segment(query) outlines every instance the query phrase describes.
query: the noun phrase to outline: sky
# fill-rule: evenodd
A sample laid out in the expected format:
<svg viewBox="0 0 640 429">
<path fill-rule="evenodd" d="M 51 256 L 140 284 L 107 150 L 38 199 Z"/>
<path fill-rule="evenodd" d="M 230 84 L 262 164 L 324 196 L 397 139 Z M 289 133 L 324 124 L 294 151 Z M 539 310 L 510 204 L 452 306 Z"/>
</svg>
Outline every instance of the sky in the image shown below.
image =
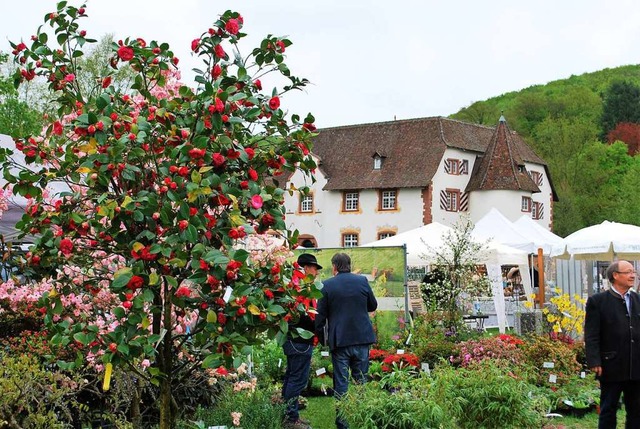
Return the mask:
<svg viewBox="0 0 640 429">
<path fill-rule="evenodd" d="M 476 101 L 579 74 L 640 62 L 640 3 L 636 0 L 537 0 L 533 1 L 459 0 L 296 0 L 88 0 L 87 5 L 88 18 L 80 21 L 88 36 L 99 39 L 106 34 L 113 34 L 116 40 L 128 36 L 167 42 L 179 58 L 184 83 L 193 81 L 191 69 L 202 64 L 190 54 L 191 41 L 209 28 L 218 15 L 229 9 L 240 12 L 244 18 L 243 32 L 250 35 L 240 43 L 240 51 L 246 55 L 268 34 L 287 36 L 294 44 L 286 50 L 286 62 L 294 75 L 307 78 L 312 82 L 305 90 L 282 98 L 282 108 L 302 116 L 312 112 L 319 128 L 435 116 L 448 116 Z M 29 40 L 48 13 L 55 10 L 56 1 L 27 0 L 2 3 L 0 17 L 0 50 L 9 51 L 9 41 Z M 80 6 L 82 2 L 71 0 L 71 4 Z"/>
</svg>

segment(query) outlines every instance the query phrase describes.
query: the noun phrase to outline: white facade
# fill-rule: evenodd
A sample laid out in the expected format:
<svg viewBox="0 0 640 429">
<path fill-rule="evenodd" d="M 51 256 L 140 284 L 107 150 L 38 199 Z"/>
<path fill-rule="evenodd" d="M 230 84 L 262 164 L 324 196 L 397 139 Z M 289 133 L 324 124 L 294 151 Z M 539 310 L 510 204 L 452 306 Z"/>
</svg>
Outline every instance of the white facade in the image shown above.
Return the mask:
<svg viewBox="0 0 640 429">
<path fill-rule="evenodd" d="M 550 229 L 552 212 L 552 190 L 543 165 L 526 164 L 527 171 L 541 174 L 540 193 L 510 190 L 474 191 L 464 197 L 467 211 L 461 211 L 460 201 L 456 210 L 447 210 L 441 201 L 441 192 L 459 191 L 462 197 L 473 170 L 477 154 L 448 147 L 433 178 L 430 188 L 430 197 L 425 201 L 426 190 L 415 188 L 402 188 L 397 190 L 395 210 L 380 210 L 380 189 L 365 189 L 358 192 L 358 210 L 344 211 L 344 192 L 322 190 L 328 181 L 320 169 L 316 171 L 314 183 L 300 171 L 295 172 L 287 184 L 287 189 L 309 186 L 313 200 L 312 209 L 306 213 L 301 208 L 301 194 L 297 190 L 286 194 L 285 203 L 287 227 L 292 230 L 298 230 L 302 238 L 314 239 L 314 245 L 321 248 L 342 247 L 344 233 L 357 238 L 357 246 L 378 240 L 383 233 L 395 234 L 413 229 L 433 221 L 452 226 L 457 222 L 461 214 L 466 213 L 474 223 L 495 206 L 509 219 L 514 221 L 527 212 L 522 212 L 522 197 L 531 198 L 531 202 L 543 204 L 542 217 L 536 221 L 546 229 Z M 445 164 L 449 159 L 467 161 L 466 173 L 451 174 L 446 171 Z M 431 207 L 425 207 L 429 202 Z"/>
</svg>

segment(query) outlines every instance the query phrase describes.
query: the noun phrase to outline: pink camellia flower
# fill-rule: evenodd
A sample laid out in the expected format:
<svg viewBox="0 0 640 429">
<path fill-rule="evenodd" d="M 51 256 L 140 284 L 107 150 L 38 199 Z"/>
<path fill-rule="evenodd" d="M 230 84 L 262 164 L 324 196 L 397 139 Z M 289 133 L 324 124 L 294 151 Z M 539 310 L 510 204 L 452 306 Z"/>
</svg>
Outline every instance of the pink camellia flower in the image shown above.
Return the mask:
<svg viewBox="0 0 640 429">
<path fill-rule="evenodd" d="M 259 195 L 255 195 L 251 197 L 250 204 L 254 209 L 259 209 L 261 208 L 263 204 L 263 200 L 261 196 Z"/>
<path fill-rule="evenodd" d="M 73 243 L 69 238 L 65 238 L 60 241 L 59 248 L 61 252 L 64 256 L 70 256 L 73 250 Z"/>
<path fill-rule="evenodd" d="M 196 39 L 194 39 L 191 43 L 191 50 L 195 52 L 197 52 L 200 43 L 200 39 L 198 38 Z"/>
<path fill-rule="evenodd" d="M 233 35 L 237 34 L 239 30 L 239 24 L 237 19 L 236 19 L 230 18 L 225 25 L 225 30 L 229 33 Z"/>
<path fill-rule="evenodd" d="M 226 57 L 226 53 L 223 48 L 223 47 L 219 44 L 214 47 L 214 52 L 216 57 L 219 58 L 224 58 Z"/>
<path fill-rule="evenodd" d="M 64 76 L 64 80 L 67 82 L 73 82 L 75 79 L 75 74 L 71 73 Z"/>
<path fill-rule="evenodd" d="M 268 104 L 270 109 L 275 110 L 279 108 L 280 106 L 280 102 L 279 97 L 275 96 L 270 99 Z"/>
<path fill-rule="evenodd" d="M 118 49 L 117 54 L 120 59 L 124 61 L 130 61 L 134 56 L 134 52 L 132 48 L 128 46 L 122 46 Z"/>
</svg>

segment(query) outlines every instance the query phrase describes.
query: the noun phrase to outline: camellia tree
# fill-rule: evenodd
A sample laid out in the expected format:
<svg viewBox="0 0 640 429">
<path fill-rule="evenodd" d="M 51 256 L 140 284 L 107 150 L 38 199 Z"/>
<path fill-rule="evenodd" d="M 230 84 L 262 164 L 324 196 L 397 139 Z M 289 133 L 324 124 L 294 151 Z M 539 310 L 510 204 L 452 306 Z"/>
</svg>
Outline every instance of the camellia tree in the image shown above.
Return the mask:
<svg viewBox="0 0 640 429">
<path fill-rule="evenodd" d="M 25 258 L 29 274 L 38 274 L 40 287 L 45 284 L 41 307 L 54 344 L 80 350 L 75 362 L 58 362 L 64 368 L 81 365 L 88 356 L 105 367 L 105 388 L 113 365 L 121 365 L 151 379 L 160 388 L 160 428 L 174 427 L 179 405 L 171 398 L 178 354 L 188 354 L 190 364 L 211 367 L 228 364 L 264 333 L 282 340 L 287 330 L 287 321 L 309 310 L 309 301 L 319 294 L 313 282 L 293 266 L 271 257 L 256 263 L 241 243 L 248 235 L 284 230 L 284 191 L 277 183 L 297 168 L 309 173 L 315 166 L 310 154 L 314 117 L 288 116 L 280 106 L 282 94 L 304 87 L 307 81 L 293 76 L 285 64 L 283 52 L 292 42 L 269 34 L 246 58 L 240 54 L 237 44 L 242 37 L 243 18 L 236 12 L 227 11 L 191 45 L 193 53 L 202 59 L 202 70 L 196 70 L 195 89 L 179 83 L 175 69 L 178 62 L 167 43 L 128 38 L 114 44 L 110 65 L 114 74 L 120 67 L 129 67 L 136 73 L 131 89 L 118 90 L 109 74 L 101 77 L 87 94 L 75 80 L 84 46 L 93 42 L 79 25 L 86 9 L 61 2 L 45 19 L 45 23 L 28 43 L 12 43 L 17 64 L 16 85 L 38 77 L 46 79 L 60 106 L 57 117 L 51 117 L 42 135 L 15 138 L 16 149 L 24 154 L 26 165 L 17 164 L 9 150 L 0 151 L 4 177 L 16 195 L 28 198 L 27 210 L 17 228 L 37 238 Z M 269 73 L 287 84 L 264 92 L 261 81 Z M 139 361 L 152 363 L 143 374 Z M 67 311 L 73 304 L 83 311 Z M 54 36 L 45 32 L 48 24 Z M 286 232 L 292 242 L 295 233 Z"/>
</svg>

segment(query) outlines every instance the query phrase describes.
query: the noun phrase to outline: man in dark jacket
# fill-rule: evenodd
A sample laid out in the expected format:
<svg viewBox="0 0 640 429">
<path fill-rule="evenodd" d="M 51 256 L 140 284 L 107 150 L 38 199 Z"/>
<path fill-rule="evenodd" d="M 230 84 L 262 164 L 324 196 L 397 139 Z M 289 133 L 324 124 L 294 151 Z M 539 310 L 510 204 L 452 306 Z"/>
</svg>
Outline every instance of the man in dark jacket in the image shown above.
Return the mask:
<svg viewBox="0 0 640 429">
<path fill-rule="evenodd" d="M 637 293 L 631 290 L 634 285 L 636 273 L 632 264 L 626 261 L 615 261 L 607 268 L 607 276 L 611 285 L 609 290 L 596 294 L 589 298 L 586 305 L 585 332 L 585 340 L 587 364 L 600 380 L 601 391 L 600 402 L 599 429 L 616 429 L 616 413 L 621 394 L 623 393 L 626 415 L 626 428 L 640 428 L 640 298 Z"/>
<path fill-rule="evenodd" d="M 298 322 L 289 324 L 289 333 L 283 347 L 287 362 L 282 391 L 283 398 L 286 403 L 286 415 L 284 425 L 284 429 L 310 429 L 308 422 L 300 419 L 298 398 L 308 383 L 312 356 L 314 345 L 314 338 L 305 339 L 295 334 L 297 327 L 314 333 L 314 321 L 308 314 L 301 314 Z M 297 260 L 298 264 L 304 271 L 306 275 L 314 278 L 318 275 L 318 271 L 322 269 L 314 255 L 306 253 L 300 255 Z"/>
<path fill-rule="evenodd" d="M 367 280 L 364 276 L 351 273 L 351 259 L 346 253 L 337 253 L 331 259 L 334 277 L 323 282 L 322 297 L 318 302 L 318 313 L 316 319 L 316 332 L 321 332 L 328 322 L 328 343 L 332 354 L 334 395 L 337 400 L 345 394 L 348 388 L 350 373 L 356 382 L 365 383 L 369 365 L 369 349 L 371 344 L 375 342 L 375 336 L 369 313 L 377 309 L 377 301 Z M 336 419 L 336 426 L 340 429 L 349 427 L 339 415 Z"/>
</svg>

